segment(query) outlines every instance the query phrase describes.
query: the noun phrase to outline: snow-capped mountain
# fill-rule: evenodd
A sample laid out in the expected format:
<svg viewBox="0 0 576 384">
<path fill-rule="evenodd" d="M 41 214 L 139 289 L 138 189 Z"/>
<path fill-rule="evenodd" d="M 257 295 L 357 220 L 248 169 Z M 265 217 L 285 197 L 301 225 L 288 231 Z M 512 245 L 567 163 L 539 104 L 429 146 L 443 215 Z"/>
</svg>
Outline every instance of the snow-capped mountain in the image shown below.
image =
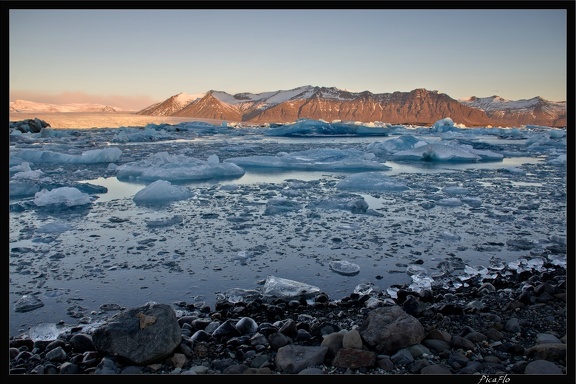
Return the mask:
<svg viewBox="0 0 576 384">
<path fill-rule="evenodd" d="M 300 118 L 322 119 L 327 121 L 338 120 L 347 120 L 368 122 L 379 121 L 395 124 L 416 124 L 429 125 L 444 117 L 450 117 L 456 122 L 470 126 L 504 126 L 533 125 L 566 126 L 566 102 L 550 102 L 538 97 L 528 100 L 511 101 L 496 97 L 490 98 L 482 98 L 473 97 L 463 100 L 456 100 L 443 93 L 419 88 L 409 92 L 399 92 L 375 94 L 368 91 L 353 92 L 332 87 L 322 87 L 307 85 L 298 88 L 254 94 L 250 93 L 240 93 L 232 95 L 225 92 L 212 90 L 200 95 L 186 105 L 176 100 L 180 94 L 142 110 L 137 114 L 148 115 L 205 118 L 256 123 L 269 123 L 294 121 Z"/>
<path fill-rule="evenodd" d="M 195 94 L 189 94 L 182 92 L 169 98 L 162 102 L 156 103 L 138 112 L 137 114 L 146 115 L 169 116 L 181 110 L 185 107 L 190 103 L 205 96 L 205 93 Z"/>
<path fill-rule="evenodd" d="M 484 111 L 489 118 L 517 125 L 526 125 L 530 124 L 535 125 L 562 126 L 566 126 L 567 122 L 566 109 L 566 102 L 554 102 L 546 100 L 540 97 L 536 97 L 529 99 L 523 99 L 514 101 L 505 99 L 495 95 L 490 97 L 480 98 L 474 96 L 467 99 L 460 100 L 460 102 L 471 107 Z"/>
<path fill-rule="evenodd" d="M 464 124 L 475 125 L 486 125 L 490 123 L 484 113 L 464 105 L 444 94 L 420 89 L 405 93 L 399 92 L 383 94 L 374 94 L 370 92 L 352 92 L 339 89 L 307 85 L 289 90 L 285 90 L 255 94 L 249 93 L 242 93 L 231 95 L 225 92 L 212 90 L 206 93 L 204 97 L 191 102 L 179 111 L 170 114 L 170 116 L 206 118 L 257 123 L 283 122 L 294 121 L 300 118 L 322 119 L 326 120 L 381 121 L 402 124 L 430 124 L 447 115 Z M 164 114 L 164 109 L 146 108 L 138 114 Z"/>
<path fill-rule="evenodd" d="M 9 103 L 9 111 L 12 112 L 133 112 L 135 111 L 130 111 L 117 107 L 99 104 L 89 103 L 80 103 L 58 104 L 39 103 L 30 101 L 21 100 L 17 100 Z"/>
</svg>

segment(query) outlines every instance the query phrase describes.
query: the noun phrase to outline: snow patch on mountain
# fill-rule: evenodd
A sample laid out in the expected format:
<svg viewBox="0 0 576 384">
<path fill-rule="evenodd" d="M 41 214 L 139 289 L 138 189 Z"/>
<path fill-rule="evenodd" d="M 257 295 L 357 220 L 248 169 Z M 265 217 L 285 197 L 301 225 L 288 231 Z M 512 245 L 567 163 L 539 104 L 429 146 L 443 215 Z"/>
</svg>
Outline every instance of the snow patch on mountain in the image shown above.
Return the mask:
<svg viewBox="0 0 576 384">
<path fill-rule="evenodd" d="M 474 108 L 480 109 L 486 112 L 499 111 L 525 110 L 532 109 L 539 104 L 545 104 L 554 109 L 566 109 L 566 102 L 554 102 L 546 100 L 540 97 L 535 97 L 530 99 L 508 100 L 496 95 L 488 97 L 480 98 L 473 96 L 469 98 L 459 100 L 461 103 Z"/>
</svg>

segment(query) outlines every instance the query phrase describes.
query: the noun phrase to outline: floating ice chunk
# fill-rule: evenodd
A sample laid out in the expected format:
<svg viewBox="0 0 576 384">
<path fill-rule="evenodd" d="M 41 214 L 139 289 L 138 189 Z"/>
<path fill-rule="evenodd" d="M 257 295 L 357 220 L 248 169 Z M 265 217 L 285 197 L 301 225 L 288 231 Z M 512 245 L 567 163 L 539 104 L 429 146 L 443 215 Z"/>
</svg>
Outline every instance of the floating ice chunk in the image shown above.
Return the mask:
<svg viewBox="0 0 576 384">
<path fill-rule="evenodd" d="M 397 292 L 398 294 L 399 289 L 394 287 L 389 287 L 388 289 L 387 287 L 387 292 L 390 296 L 391 298 L 396 299 L 398 298 Z"/>
<path fill-rule="evenodd" d="M 352 276 L 358 274 L 360 270 L 360 268 L 357 264 L 342 260 L 329 261 L 329 268 L 333 271 L 342 275 L 348 276 Z"/>
<path fill-rule="evenodd" d="M 467 197 L 465 196 L 461 198 L 461 201 L 467 204 L 472 207 L 476 208 L 481 206 L 482 204 L 482 200 L 479 198 L 471 197 Z"/>
<path fill-rule="evenodd" d="M 470 149 L 471 152 L 476 155 L 480 157 L 480 161 L 499 161 L 503 160 L 504 156 L 504 155 L 495 152 L 490 150 L 486 150 Z"/>
<path fill-rule="evenodd" d="M 40 170 L 32 170 L 30 167 L 28 162 L 23 162 L 22 164 L 14 166 L 10 168 L 10 173 L 14 173 L 11 178 L 13 180 L 37 180 L 45 174 Z"/>
<path fill-rule="evenodd" d="M 506 267 L 506 262 L 494 256 L 492 256 L 489 261 L 488 269 L 492 270 L 501 271 L 505 269 Z"/>
<path fill-rule="evenodd" d="M 448 186 L 443 188 L 442 187 L 442 192 L 447 193 L 445 194 L 450 194 L 454 195 L 459 194 L 457 195 L 463 194 L 467 194 L 468 192 L 469 191 L 465 188 L 460 186 Z"/>
<path fill-rule="evenodd" d="M 116 168 L 118 180 L 130 180 L 153 181 L 159 180 L 176 181 L 203 180 L 217 178 L 221 178 L 240 177 L 244 175 L 245 171 L 237 165 L 232 163 L 222 163 L 216 162 L 217 157 L 210 157 L 210 161 L 205 161 L 183 155 L 172 155 L 165 152 L 162 152 L 151 155 L 146 159 L 121 165 Z"/>
<path fill-rule="evenodd" d="M 439 237 L 444 240 L 449 241 L 460 241 L 461 239 L 461 237 L 459 235 L 452 233 L 448 231 L 445 231 L 441 233 Z"/>
<path fill-rule="evenodd" d="M 420 206 L 425 209 L 431 209 L 435 207 L 436 205 L 435 203 L 431 201 L 426 201 L 428 202 L 424 202 L 420 203 Z"/>
<path fill-rule="evenodd" d="M 533 258 L 528 258 L 526 263 L 527 267 L 537 271 L 539 271 L 544 267 L 542 266 L 546 263 L 546 259 L 542 257 L 531 257 Z"/>
<path fill-rule="evenodd" d="M 110 162 L 114 162 L 119 160 L 122 152 L 119 148 L 115 147 L 107 147 L 109 148 L 89 150 L 84 152 L 80 155 L 73 155 L 65 153 L 60 153 L 51 151 L 33 150 L 24 150 L 17 153 L 18 157 L 34 163 L 61 163 L 84 164 L 88 164 Z"/>
<path fill-rule="evenodd" d="M 336 184 L 336 188 L 342 190 L 372 192 L 397 192 L 405 190 L 409 188 L 401 181 L 386 175 L 381 172 L 361 172 L 347 177 Z"/>
<path fill-rule="evenodd" d="M 566 268 L 567 264 L 567 260 L 566 255 L 555 255 L 551 254 L 547 256 L 550 262 L 554 265 Z"/>
<path fill-rule="evenodd" d="M 344 194 L 335 195 L 335 197 L 323 200 L 310 203 L 306 208 L 313 208 L 332 210 L 344 210 L 349 211 L 353 213 L 367 213 L 369 206 L 365 199 L 361 196 L 350 194 Z"/>
<path fill-rule="evenodd" d="M 245 302 L 249 301 L 254 300 L 262 296 L 261 292 L 254 290 L 250 290 L 238 288 L 233 288 L 221 293 L 216 293 L 216 299 L 220 301 L 227 301 L 232 303 Z"/>
<path fill-rule="evenodd" d="M 472 266 L 466 265 L 464 269 L 464 273 L 461 277 L 462 280 L 466 280 L 475 276 L 480 276 L 481 278 L 485 278 L 489 273 L 489 269 L 481 265 Z"/>
<path fill-rule="evenodd" d="M 419 160 L 437 162 L 478 162 L 482 157 L 469 151 L 456 146 L 439 143 L 431 143 L 413 149 L 395 152 L 393 158 L 396 160 Z"/>
<path fill-rule="evenodd" d="M 426 270 L 427 269 L 418 265 L 412 264 L 410 265 L 408 265 L 408 267 L 406 269 L 407 274 L 411 275 L 422 274 L 428 274 L 428 271 Z"/>
<path fill-rule="evenodd" d="M 506 173 L 520 174 L 524 174 L 526 173 L 523 169 L 516 167 L 508 167 L 497 170 L 497 172 Z"/>
<path fill-rule="evenodd" d="M 566 131 L 561 129 L 552 129 L 548 131 L 549 137 L 552 139 L 557 139 L 564 138 L 566 135 Z"/>
<path fill-rule="evenodd" d="M 181 186 L 173 185 L 169 181 L 163 180 L 157 180 L 136 193 L 133 198 L 134 201 L 138 203 L 146 203 L 161 202 L 182 200 L 187 199 L 194 195 L 193 193 L 189 188 Z"/>
<path fill-rule="evenodd" d="M 254 252 L 248 251 L 241 251 L 236 254 L 236 255 L 232 257 L 232 260 L 241 264 L 242 265 L 246 265 L 249 259 L 253 257 L 254 257 Z"/>
<path fill-rule="evenodd" d="M 10 180 L 9 185 L 9 193 L 10 197 L 23 196 L 34 196 L 40 189 L 40 185 L 38 185 L 36 181 L 14 181 Z"/>
<path fill-rule="evenodd" d="M 91 204 L 91 199 L 89 194 L 83 193 L 78 189 L 73 187 L 62 187 L 53 189 L 50 191 L 43 189 L 35 194 L 34 202 L 37 206 L 60 205 L 64 205 L 70 207 L 80 205 Z"/>
<path fill-rule="evenodd" d="M 431 289 L 431 286 L 434 281 L 435 280 L 425 272 L 421 272 L 411 275 L 412 282 L 409 287 L 409 289 L 415 292 L 420 292 Z"/>
<path fill-rule="evenodd" d="M 361 295 L 367 295 L 374 291 L 376 287 L 375 286 L 374 284 L 369 282 L 370 283 L 363 283 L 359 284 L 354 288 L 353 293 L 355 293 Z"/>
<path fill-rule="evenodd" d="M 60 332 L 57 327 L 55 323 L 41 323 L 35 326 L 34 326 L 29 329 L 28 334 L 31 340 L 36 341 L 52 341 L 57 339 L 60 334 Z"/>
<path fill-rule="evenodd" d="M 314 171 L 355 171 L 364 170 L 373 171 L 390 169 L 390 167 L 380 162 L 365 158 L 366 153 L 360 150 L 350 149 L 319 148 L 317 149 L 300 151 L 289 153 L 281 152 L 274 156 L 267 156 L 263 155 L 242 157 L 234 157 L 223 160 L 226 163 L 233 163 L 243 167 L 275 168 Z"/>
<path fill-rule="evenodd" d="M 39 299 L 33 295 L 24 295 L 14 304 L 14 312 L 28 312 L 41 307 L 45 304 Z"/>
<path fill-rule="evenodd" d="M 183 215 L 175 215 L 175 216 L 168 218 L 165 219 L 151 220 L 146 221 L 146 225 L 149 227 L 155 228 L 162 227 L 166 227 L 182 223 L 183 219 Z"/>
<path fill-rule="evenodd" d="M 336 121 L 329 123 L 323 120 L 301 119 L 293 123 L 268 129 L 264 133 L 269 136 L 315 136 L 338 135 L 373 136 L 387 136 L 392 129 L 388 127 L 380 127 L 373 125 L 364 125 L 360 123 Z"/>
<path fill-rule="evenodd" d="M 111 141 L 114 142 L 126 143 L 127 142 L 150 142 L 154 141 L 172 139 L 173 137 L 167 134 L 161 125 L 149 124 L 144 127 L 144 129 L 140 128 L 120 127 L 115 135 Z"/>
<path fill-rule="evenodd" d="M 302 204 L 283 198 L 274 198 L 267 201 L 265 212 L 264 211 L 263 215 L 269 215 L 284 214 L 289 212 L 296 211 L 302 209 Z"/>
<path fill-rule="evenodd" d="M 435 122 L 432 128 L 433 133 L 434 132 L 445 132 L 454 127 L 454 122 L 451 118 L 447 117 L 446 118 L 440 119 Z"/>
<path fill-rule="evenodd" d="M 460 206 L 463 204 L 461 200 L 458 198 L 454 198 L 447 198 L 441 199 L 437 201 L 436 202 L 437 205 L 446 206 Z"/>
<path fill-rule="evenodd" d="M 55 222 L 45 224 L 37 229 L 37 232 L 44 233 L 62 233 L 67 231 L 73 229 L 73 226 L 65 222 L 59 221 L 53 221 Z"/>
<path fill-rule="evenodd" d="M 283 278 L 272 276 L 268 276 L 263 287 L 263 295 L 269 297 L 275 297 L 285 299 L 290 299 L 300 297 L 312 296 L 320 292 L 319 288 L 315 286 Z"/>
<path fill-rule="evenodd" d="M 565 164 L 567 163 L 567 159 L 566 154 L 561 154 L 554 158 L 550 159 L 549 158 L 548 163 L 555 164 Z"/>
<path fill-rule="evenodd" d="M 422 145 L 426 145 L 428 143 L 421 140 L 411 135 L 404 135 L 388 140 L 381 142 L 372 142 L 366 146 L 366 150 L 374 152 L 380 154 L 392 154 L 400 151 L 412 149 Z"/>
</svg>

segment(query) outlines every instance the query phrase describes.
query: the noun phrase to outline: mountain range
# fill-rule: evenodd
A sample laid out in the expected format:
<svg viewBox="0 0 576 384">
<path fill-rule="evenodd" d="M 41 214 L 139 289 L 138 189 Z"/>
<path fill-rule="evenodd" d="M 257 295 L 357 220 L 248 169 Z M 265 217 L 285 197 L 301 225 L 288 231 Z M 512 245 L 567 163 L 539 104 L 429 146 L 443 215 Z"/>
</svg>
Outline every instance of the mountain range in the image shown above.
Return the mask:
<svg viewBox="0 0 576 384">
<path fill-rule="evenodd" d="M 554 102 L 538 97 L 513 101 L 496 96 L 480 98 L 475 96 L 465 99 L 456 100 L 445 94 L 420 88 L 407 92 L 399 92 L 374 94 L 368 91 L 356 92 L 329 87 L 321 87 L 308 85 L 288 90 L 280 90 L 255 94 L 251 93 L 239 93 L 232 95 L 225 92 L 212 90 L 199 94 L 179 93 L 139 111 L 124 111 L 120 108 L 96 104 L 75 104 L 59 105 L 33 103 L 20 100 L 10 103 L 10 111 L 32 111 L 43 106 L 42 112 L 128 112 L 140 115 L 202 118 L 251 123 L 255 124 L 292 122 L 301 118 L 368 122 L 378 121 L 393 124 L 421 125 L 428 126 L 440 119 L 450 117 L 456 123 L 472 127 L 477 126 L 510 126 L 539 125 L 564 128 L 567 124 L 566 101 Z"/>
<path fill-rule="evenodd" d="M 540 125 L 555 127 L 565 127 L 567 119 L 566 112 L 566 102 L 551 102 L 537 96 L 531 99 L 514 101 L 495 96 L 483 98 L 473 97 L 466 99 L 456 100 L 445 94 L 424 89 L 415 89 L 409 92 L 399 92 L 375 94 L 368 91 L 353 92 L 332 87 L 320 87 L 308 85 L 289 90 L 281 90 L 256 94 L 250 93 L 240 93 L 232 95 L 225 92 L 212 90 L 202 94 L 192 95 L 181 93 L 141 110 L 137 114 L 205 118 L 254 123 L 277 123 L 294 121 L 301 118 L 370 122 L 378 121 L 395 124 L 430 125 L 442 118 L 449 117 L 456 122 L 468 126 L 507 126 Z"/>
</svg>

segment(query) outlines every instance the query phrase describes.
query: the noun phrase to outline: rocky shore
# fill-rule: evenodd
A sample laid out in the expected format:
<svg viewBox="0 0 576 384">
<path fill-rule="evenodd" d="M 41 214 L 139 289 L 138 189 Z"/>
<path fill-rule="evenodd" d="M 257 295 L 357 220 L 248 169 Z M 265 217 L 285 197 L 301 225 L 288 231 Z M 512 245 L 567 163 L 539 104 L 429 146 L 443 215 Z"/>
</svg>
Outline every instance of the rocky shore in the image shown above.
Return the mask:
<svg viewBox="0 0 576 384">
<path fill-rule="evenodd" d="M 547 263 L 540 270 L 500 271 L 489 278 L 472 278 L 457 288 L 436 287 L 418 292 L 411 291 L 407 286 L 393 287 L 396 291 L 374 291 L 356 292 L 338 300 L 332 300 L 323 292 L 311 298 L 269 299 L 258 297 L 236 301 L 219 300 L 213 309 L 208 306 L 181 302 L 168 304 L 148 303 L 138 308 L 100 308 L 113 311 L 104 323 L 92 330 L 76 325 L 51 340 L 34 340 L 28 335 L 10 339 L 10 375 L 71 374 L 193 375 L 216 374 L 279 374 L 440 375 L 497 375 L 563 375 L 559 379 L 573 379 L 573 336 L 567 333 L 568 313 L 566 309 L 568 284 L 565 267 Z"/>
</svg>

